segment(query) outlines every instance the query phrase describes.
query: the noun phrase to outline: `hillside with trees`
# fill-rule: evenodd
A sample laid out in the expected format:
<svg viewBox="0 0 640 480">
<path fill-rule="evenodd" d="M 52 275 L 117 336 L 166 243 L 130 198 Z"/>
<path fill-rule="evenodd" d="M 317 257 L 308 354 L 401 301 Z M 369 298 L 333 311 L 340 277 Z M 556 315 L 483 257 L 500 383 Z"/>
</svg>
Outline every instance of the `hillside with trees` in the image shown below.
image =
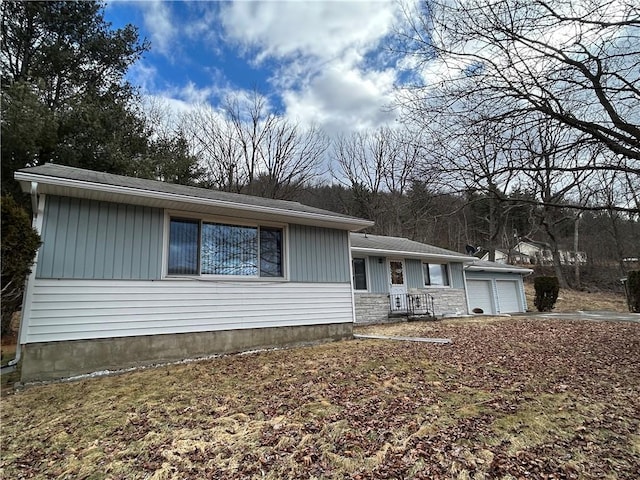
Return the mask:
<svg viewBox="0 0 640 480">
<path fill-rule="evenodd" d="M 11 196 L 29 211 L 29 198 L 19 192 L 12 175 L 18 169 L 50 162 L 115 173 L 300 202 L 376 221 L 370 232 L 405 237 L 462 252 L 466 245 L 480 246 L 494 259 L 496 248 L 509 251 L 523 238 L 547 243 L 554 255 L 555 273 L 564 285 L 578 287 L 585 282 L 615 285 L 616 279 L 639 265 L 640 249 L 640 8 L 632 2 L 556 1 L 515 2 L 508 0 L 443 2 L 433 0 L 406 12 L 411 29 L 398 31 L 397 51 L 409 58 L 411 85 L 398 86 L 396 108 L 401 121 L 394 125 L 329 137 L 317 126 L 296 122 L 270 109 L 268 99 L 258 92 L 229 95 L 220 106 L 199 105 L 183 115 L 145 105 L 138 89 L 127 80 L 127 71 L 153 46 L 140 37 L 134 25 L 115 30 L 105 19 L 101 2 L 1 2 L 2 196 Z M 585 251 L 588 262 L 579 269 L 560 267 L 559 250 Z"/>
</svg>

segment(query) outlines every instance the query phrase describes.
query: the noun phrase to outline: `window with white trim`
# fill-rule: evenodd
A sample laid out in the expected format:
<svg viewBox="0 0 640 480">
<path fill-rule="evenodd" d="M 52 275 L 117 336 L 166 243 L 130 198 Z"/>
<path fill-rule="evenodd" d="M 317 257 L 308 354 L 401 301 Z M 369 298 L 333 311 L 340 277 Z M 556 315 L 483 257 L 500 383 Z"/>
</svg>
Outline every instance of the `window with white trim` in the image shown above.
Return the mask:
<svg viewBox="0 0 640 480">
<path fill-rule="evenodd" d="M 171 217 L 169 224 L 169 245 L 167 274 L 172 275 L 209 275 L 255 277 L 283 277 L 283 229 L 275 227 L 225 224 L 194 219 Z"/>
<path fill-rule="evenodd" d="M 352 261 L 353 280 L 354 290 L 367 290 L 366 266 L 366 262 L 365 258 L 353 258 Z"/>
<path fill-rule="evenodd" d="M 424 282 L 426 286 L 449 286 L 448 264 L 440 264 L 422 263 L 423 269 Z"/>
</svg>

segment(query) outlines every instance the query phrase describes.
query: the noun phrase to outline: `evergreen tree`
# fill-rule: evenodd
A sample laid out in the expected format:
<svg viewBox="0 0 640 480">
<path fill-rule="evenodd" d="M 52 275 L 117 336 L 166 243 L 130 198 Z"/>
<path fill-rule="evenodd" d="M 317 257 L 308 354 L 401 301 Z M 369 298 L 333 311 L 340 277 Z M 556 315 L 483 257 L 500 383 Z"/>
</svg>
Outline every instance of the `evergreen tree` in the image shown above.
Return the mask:
<svg viewBox="0 0 640 480">
<path fill-rule="evenodd" d="M 136 110 L 137 98 L 135 89 L 123 78 L 128 69 L 148 47 L 147 42 L 140 42 L 136 28 L 130 25 L 115 31 L 104 18 L 104 4 L 97 2 L 75 2 L 61 1 L 41 2 L 5 1 L 0 4 L 2 38 L 0 59 L 2 67 L 2 194 L 18 191 L 12 175 L 19 168 L 41 164 L 48 161 L 115 173 L 129 174 L 135 171 L 133 164 L 146 151 L 148 134 L 143 116 Z"/>
</svg>

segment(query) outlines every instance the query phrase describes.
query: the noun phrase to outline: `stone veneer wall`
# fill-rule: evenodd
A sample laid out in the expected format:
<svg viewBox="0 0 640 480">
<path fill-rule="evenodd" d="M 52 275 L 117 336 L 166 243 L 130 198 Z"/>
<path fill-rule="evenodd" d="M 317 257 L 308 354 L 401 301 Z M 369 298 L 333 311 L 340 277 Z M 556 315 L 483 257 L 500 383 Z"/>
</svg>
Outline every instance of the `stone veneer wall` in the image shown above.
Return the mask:
<svg viewBox="0 0 640 480">
<path fill-rule="evenodd" d="M 467 315 L 467 309 L 466 298 L 464 289 L 448 288 L 425 288 L 423 289 L 413 289 L 408 293 L 428 293 L 434 298 L 434 313 L 436 317 L 455 315 Z"/>
<path fill-rule="evenodd" d="M 380 323 L 389 321 L 389 299 L 387 294 L 361 293 L 355 292 L 354 296 L 356 324 L 363 324 Z"/>
</svg>

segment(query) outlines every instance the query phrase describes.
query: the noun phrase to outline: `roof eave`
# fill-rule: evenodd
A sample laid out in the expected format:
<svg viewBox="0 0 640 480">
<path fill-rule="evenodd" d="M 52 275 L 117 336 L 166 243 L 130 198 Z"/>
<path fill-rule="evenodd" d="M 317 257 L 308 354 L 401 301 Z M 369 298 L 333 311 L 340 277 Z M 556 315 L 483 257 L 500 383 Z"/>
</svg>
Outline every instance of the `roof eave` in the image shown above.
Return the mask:
<svg viewBox="0 0 640 480">
<path fill-rule="evenodd" d="M 148 190 L 131 187 L 92 182 L 18 171 L 14 176 L 16 180 L 20 182 L 23 191 L 30 192 L 31 182 L 36 182 L 40 185 L 49 185 L 85 191 L 91 191 L 130 197 L 163 200 L 189 205 L 196 205 L 214 208 L 223 208 L 248 212 L 252 212 L 286 218 L 290 220 L 303 220 L 309 223 L 316 223 L 344 230 L 357 231 L 372 226 L 374 222 L 353 217 L 349 218 L 308 212 L 303 212 L 258 205 L 252 205 L 228 201 L 198 197 L 194 196 Z"/>
<path fill-rule="evenodd" d="M 382 249 L 375 249 L 363 247 L 356 247 L 352 246 L 351 249 L 354 253 L 368 254 L 372 256 L 394 256 L 406 258 L 429 258 L 440 259 L 465 263 L 474 261 L 468 257 L 469 256 L 429 253 L 405 251 Z"/>
<path fill-rule="evenodd" d="M 482 266 L 470 264 L 471 265 L 464 266 L 465 270 L 481 272 L 481 271 L 494 272 L 512 273 L 524 275 L 529 275 L 533 273 L 533 269 L 517 268 L 507 268 L 486 266 Z"/>
</svg>

